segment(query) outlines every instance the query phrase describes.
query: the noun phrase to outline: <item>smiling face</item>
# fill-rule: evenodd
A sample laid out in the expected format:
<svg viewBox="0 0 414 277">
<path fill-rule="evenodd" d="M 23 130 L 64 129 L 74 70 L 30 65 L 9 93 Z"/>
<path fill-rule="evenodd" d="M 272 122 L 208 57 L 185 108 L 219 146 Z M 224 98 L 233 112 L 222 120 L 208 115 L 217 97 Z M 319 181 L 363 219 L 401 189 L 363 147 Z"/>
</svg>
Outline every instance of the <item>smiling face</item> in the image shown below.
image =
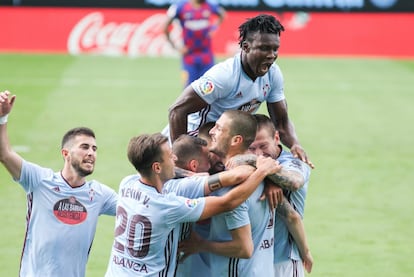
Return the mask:
<svg viewBox="0 0 414 277">
<path fill-rule="evenodd" d="M 254 81 L 257 77 L 264 76 L 269 70 L 270 66 L 274 63 L 278 56 L 278 52 L 280 45 L 280 35 L 276 34 L 255 32 L 255 33 L 250 34 L 248 38 L 242 43 L 242 60 L 243 68 L 248 76 Z"/>
<path fill-rule="evenodd" d="M 69 142 L 65 146 L 62 150 L 65 160 L 73 169 L 79 176 L 84 177 L 89 175 L 93 173 L 95 163 L 96 159 L 97 150 L 96 141 L 94 137 L 83 135 L 77 135 Z"/>
<path fill-rule="evenodd" d="M 220 158 L 224 158 L 228 152 L 230 145 L 232 136 L 230 133 L 231 119 L 224 114 L 223 113 L 217 121 L 215 125 L 209 132 L 211 139 L 210 151 L 215 154 L 219 156 Z"/>
<path fill-rule="evenodd" d="M 270 132 L 264 128 L 262 128 L 257 131 L 255 140 L 254 141 L 249 147 L 248 151 L 253 154 L 257 155 L 261 155 L 275 159 L 277 158 L 280 152 L 280 150 L 278 146 L 280 142 L 278 133 L 276 132 L 275 136 L 272 136 Z"/>
</svg>

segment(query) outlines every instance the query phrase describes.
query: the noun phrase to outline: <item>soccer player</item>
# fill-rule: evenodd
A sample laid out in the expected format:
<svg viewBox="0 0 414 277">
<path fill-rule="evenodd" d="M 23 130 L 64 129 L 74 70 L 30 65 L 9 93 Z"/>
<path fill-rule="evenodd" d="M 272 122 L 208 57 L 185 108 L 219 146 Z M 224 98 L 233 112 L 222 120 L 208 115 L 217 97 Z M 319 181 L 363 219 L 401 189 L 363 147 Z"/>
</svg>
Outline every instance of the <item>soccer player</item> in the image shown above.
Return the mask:
<svg viewBox="0 0 414 277">
<path fill-rule="evenodd" d="M 52 170 L 27 161 L 14 151 L 10 145 L 7 132 L 7 124 L 8 116 L 14 105 L 16 95 L 11 96 L 9 91 L 0 92 L 0 160 L 16 182 L 20 184 L 27 194 L 27 202 L 26 233 L 20 267 L 20 276 L 54 276 L 77 277 L 85 276 L 86 265 L 96 230 L 98 216 L 102 214 L 115 215 L 117 196 L 114 190 L 94 180 L 86 180 L 86 177 L 92 174 L 95 166 L 97 147 L 94 133 L 91 129 L 83 127 L 71 129 L 63 136 L 61 152 L 64 162 L 63 169 L 57 173 Z"/>
<path fill-rule="evenodd" d="M 269 117 L 264 115 L 256 114 L 255 117 L 258 123 L 258 129 L 255 141 L 250 145 L 249 151 L 255 154 L 273 158 L 278 160 L 282 166 L 282 170 L 277 173 L 279 180 L 275 184 L 282 188 L 288 203 L 282 202 L 276 209 L 275 232 L 274 261 L 275 277 L 281 276 L 300 277 L 304 277 L 304 268 L 309 273 L 311 272 L 313 261 L 304 232 L 300 238 L 294 237 L 289 232 L 289 228 L 286 223 L 286 216 L 292 207 L 297 211 L 302 219 L 304 214 L 304 209 L 310 174 L 310 169 L 308 165 L 293 157 L 291 153 L 283 150 L 280 141 L 278 133 Z M 266 190 L 273 190 L 274 186 L 267 186 Z M 273 192 L 267 191 L 268 196 Z"/>
<path fill-rule="evenodd" d="M 209 151 L 208 155 L 210 163 L 210 167 L 209 172 L 211 174 L 217 173 L 225 170 L 225 167 L 220 157 L 210 151 Z M 199 137 L 207 141 L 208 147 L 209 148 L 210 148 L 211 142 L 211 137 L 209 133 L 210 130 L 214 127 L 215 123 L 216 122 L 208 122 L 199 127 L 199 131 L 197 137 Z"/>
<path fill-rule="evenodd" d="M 215 214 L 233 209 L 242 203 L 256 188 L 267 175 L 276 173 L 280 168 L 277 162 L 269 158 L 258 159 L 257 168 L 243 183 L 237 186 L 228 193 L 219 197 L 210 197 L 192 199 L 178 196 L 174 193 L 162 194 L 165 183 L 174 177 L 174 163 L 176 158 L 172 151 L 167 138 L 159 133 L 150 135 L 146 134 L 131 138 L 128 147 L 128 157 L 130 162 L 139 173 L 126 177 L 121 181 L 117 206 L 116 224 L 114 241 L 106 274 L 107 277 L 112 276 L 173 276 L 175 269 L 174 257 L 177 252 L 177 239 L 180 222 L 193 222 L 209 218 Z M 210 179 L 210 187 L 220 186 L 221 179 L 217 177 L 214 181 Z"/>
<path fill-rule="evenodd" d="M 286 99 L 284 92 L 283 75 L 278 65 L 274 63 L 278 56 L 280 44 L 280 36 L 284 28 L 276 18 L 270 15 L 263 14 L 245 21 L 239 28 L 239 42 L 242 52 L 210 68 L 204 75 L 187 86 L 169 109 L 169 125 L 162 131 L 173 141 L 182 133 L 196 134 L 199 127 L 206 122 L 216 121 L 225 110 L 241 110 L 252 113 L 256 113 L 262 103 L 266 101 L 268 112 L 275 126 L 279 131 L 282 143 L 290 149 L 294 156 L 299 158 L 313 167 L 304 150 L 301 146 L 297 137 L 293 123 L 289 119 Z"/>
<path fill-rule="evenodd" d="M 171 5 L 167 12 L 167 20 L 164 26 L 164 32 L 170 44 L 182 54 L 182 65 L 186 80 L 185 83 L 186 86 L 206 72 L 210 67 L 214 65 L 214 54 L 212 48 L 212 43 L 211 38 L 212 34 L 224 20 L 225 14 L 225 10 L 220 6 L 205 0 L 185 0 Z M 174 42 L 170 35 L 170 26 L 176 18 L 178 20 L 182 29 L 183 45 L 179 45 Z M 213 22 L 214 15 L 217 15 L 217 20 Z"/>
<path fill-rule="evenodd" d="M 210 167 L 208 144 L 204 139 L 183 134 L 173 143 L 172 150 L 177 159 L 175 162 L 176 167 L 196 173 L 205 173 L 209 171 Z M 211 276 L 210 271 L 210 265 L 207 253 L 196 253 L 188 257 L 181 259 L 177 267 L 176 277 L 197 276 Z M 190 178 L 186 180 L 180 179 L 174 179 L 169 181 L 164 185 L 164 189 L 169 192 L 173 191 L 178 195 L 190 198 L 195 198 L 202 197 L 209 194 L 220 187 L 207 187 L 203 181 L 196 186 L 191 178 Z M 196 223 L 184 223 L 181 225 L 180 240 L 181 241 L 189 237 L 191 231 L 196 232 L 204 238 L 208 238 L 210 226 L 210 218 Z M 238 180 L 246 179 L 254 168 L 246 168 L 235 172 L 237 173 L 226 172 L 228 176 L 238 176 L 237 178 L 228 180 L 228 185 L 232 185 Z M 227 185 L 223 181 L 225 178 L 222 172 L 220 177 L 222 186 Z M 182 252 L 180 254 L 184 255 L 186 253 Z M 217 177 L 211 176 L 213 179 Z"/>
<path fill-rule="evenodd" d="M 273 212 L 266 201 L 258 201 L 264 187 L 263 181 L 247 200 L 234 210 L 221 214 L 212 217 L 208 248 L 203 250 L 213 253 L 210 258 L 212 276 L 226 276 L 230 274 L 238 276 L 265 276 L 274 270 L 267 267 L 273 260 L 273 239 L 274 233 L 273 226 Z M 210 131 L 212 141 L 210 150 L 222 158 L 225 165 L 235 155 L 245 153 L 250 145 L 255 139 L 257 124 L 253 116 L 249 113 L 237 110 L 229 110 L 224 112 L 216 122 L 215 126 Z M 218 196 L 233 188 L 224 188 L 217 191 Z"/>
</svg>

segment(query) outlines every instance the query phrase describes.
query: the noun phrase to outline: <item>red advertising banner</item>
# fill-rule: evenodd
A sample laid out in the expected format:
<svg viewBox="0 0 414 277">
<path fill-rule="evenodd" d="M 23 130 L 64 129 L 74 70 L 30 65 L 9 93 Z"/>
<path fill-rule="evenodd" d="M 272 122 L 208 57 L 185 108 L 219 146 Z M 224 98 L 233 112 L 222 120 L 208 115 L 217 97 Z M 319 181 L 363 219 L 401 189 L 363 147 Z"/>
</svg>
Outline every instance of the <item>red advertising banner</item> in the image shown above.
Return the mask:
<svg viewBox="0 0 414 277">
<path fill-rule="evenodd" d="M 41 8 L 1 7 L 0 12 L 0 52 L 54 52 L 69 53 L 74 55 L 81 54 L 118 55 L 135 57 L 140 56 L 167 56 L 176 54 L 166 41 L 162 29 L 162 24 L 165 19 L 165 12 L 161 10 L 139 9 L 58 8 Z M 358 55 L 369 56 L 414 57 L 414 37 L 411 32 L 414 28 L 414 13 L 321 13 L 285 12 L 274 15 L 280 19 L 286 30 L 282 35 L 281 55 Z M 257 12 L 228 11 L 226 19 L 214 35 L 213 45 L 216 55 L 232 55 L 239 50 L 238 41 L 238 26 L 247 18 L 255 16 Z M 171 33 L 178 43 L 180 39 L 180 26 L 176 24 Z"/>
</svg>

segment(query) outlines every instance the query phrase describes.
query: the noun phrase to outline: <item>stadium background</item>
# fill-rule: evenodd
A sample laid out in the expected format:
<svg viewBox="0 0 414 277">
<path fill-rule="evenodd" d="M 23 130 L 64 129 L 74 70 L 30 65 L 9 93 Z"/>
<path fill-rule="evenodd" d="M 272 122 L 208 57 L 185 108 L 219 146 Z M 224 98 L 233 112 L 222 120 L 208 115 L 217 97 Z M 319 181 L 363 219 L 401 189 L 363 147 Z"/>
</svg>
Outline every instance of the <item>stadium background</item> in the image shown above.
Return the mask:
<svg viewBox="0 0 414 277">
<path fill-rule="evenodd" d="M 414 56 L 413 38 L 414 10 L 412 1 L 380 0 L 292 1 L 235 1 L 227 1 L 228 18 L 216 34 L 214 39 L 216 53 L 223 59 L 237 51 L 236 27 L 246 18 L 261 12 L 271 12 L 280 18 L 288 29 L 282 35 L 282 48 L 278 61 L 284 73 L 290 112 L 302 143 L 317 166 L 312 174 L 306 210 L 305 224 L 315 261 L 312 276 L 412 276 L 414 265 L 411 261 L 414 225 L 411 214 L 414 210 L 412 180 L 414 180 L 412 138 L 414 134 L 413 118 Z M 12 143 L 25 158 L 56 170 L 60 169 L 59 142 L 65 130 L 76 125 L 89 125 L 96 131 L 100 148 L 98 162 L 93 178 L 103 181 L 116 189 L 121 178 L 133 172 L 125 157 L 125 148 L 128 138 L 138 133 L 159 131 L 166 123 L 166 110 L 182 89 L 179 77 L 179 58 L 164 42 L 158 28 L 170 1 L 24 1 L 0 1 L 0 89 L 9 89 L 18 95 L 15 109 L 10 117 L 10 135 Z M 4 168 L 0 166 L 0 216 L 2 220 L 0 247 L 0 276 L 16 276 L 24 233 L 25 194 L 10 178 Z M 103 217 L 99 224 L 88 267 L 87 276 L 103 276 L 108 260 L 113 230 L 113 218 Z"/>
</svg>

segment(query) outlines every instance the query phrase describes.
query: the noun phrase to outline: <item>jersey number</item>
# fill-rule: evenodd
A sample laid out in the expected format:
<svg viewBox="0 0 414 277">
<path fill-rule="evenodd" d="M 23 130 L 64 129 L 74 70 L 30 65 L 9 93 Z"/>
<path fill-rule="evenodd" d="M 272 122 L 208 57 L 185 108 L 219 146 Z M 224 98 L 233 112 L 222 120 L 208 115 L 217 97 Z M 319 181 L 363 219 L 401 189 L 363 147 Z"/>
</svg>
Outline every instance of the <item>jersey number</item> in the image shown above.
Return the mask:
<svg viewBox="0 0 414 277">
<path fill-rule="evenodd" d="M 136 258 L 140 258 L 144 257 L 148 254 L 149 250 L 151 234 L 152 230 L 152 225 L 150 221 L 147 217 L 139 215 L 134 215 L 130 218 L 128 223 L 128 215 L 124 208 L 120 206 L 118 206 L 116 214 L 117 220 L 120 219 L 119 224 L 115 230 L 115 239 L 114 248 L 118 251 L 123 253 L 126 249 L 131 256 Z M 126 231 L 126 246 L 117 238 L 124 234 Z"/>
</svg>

